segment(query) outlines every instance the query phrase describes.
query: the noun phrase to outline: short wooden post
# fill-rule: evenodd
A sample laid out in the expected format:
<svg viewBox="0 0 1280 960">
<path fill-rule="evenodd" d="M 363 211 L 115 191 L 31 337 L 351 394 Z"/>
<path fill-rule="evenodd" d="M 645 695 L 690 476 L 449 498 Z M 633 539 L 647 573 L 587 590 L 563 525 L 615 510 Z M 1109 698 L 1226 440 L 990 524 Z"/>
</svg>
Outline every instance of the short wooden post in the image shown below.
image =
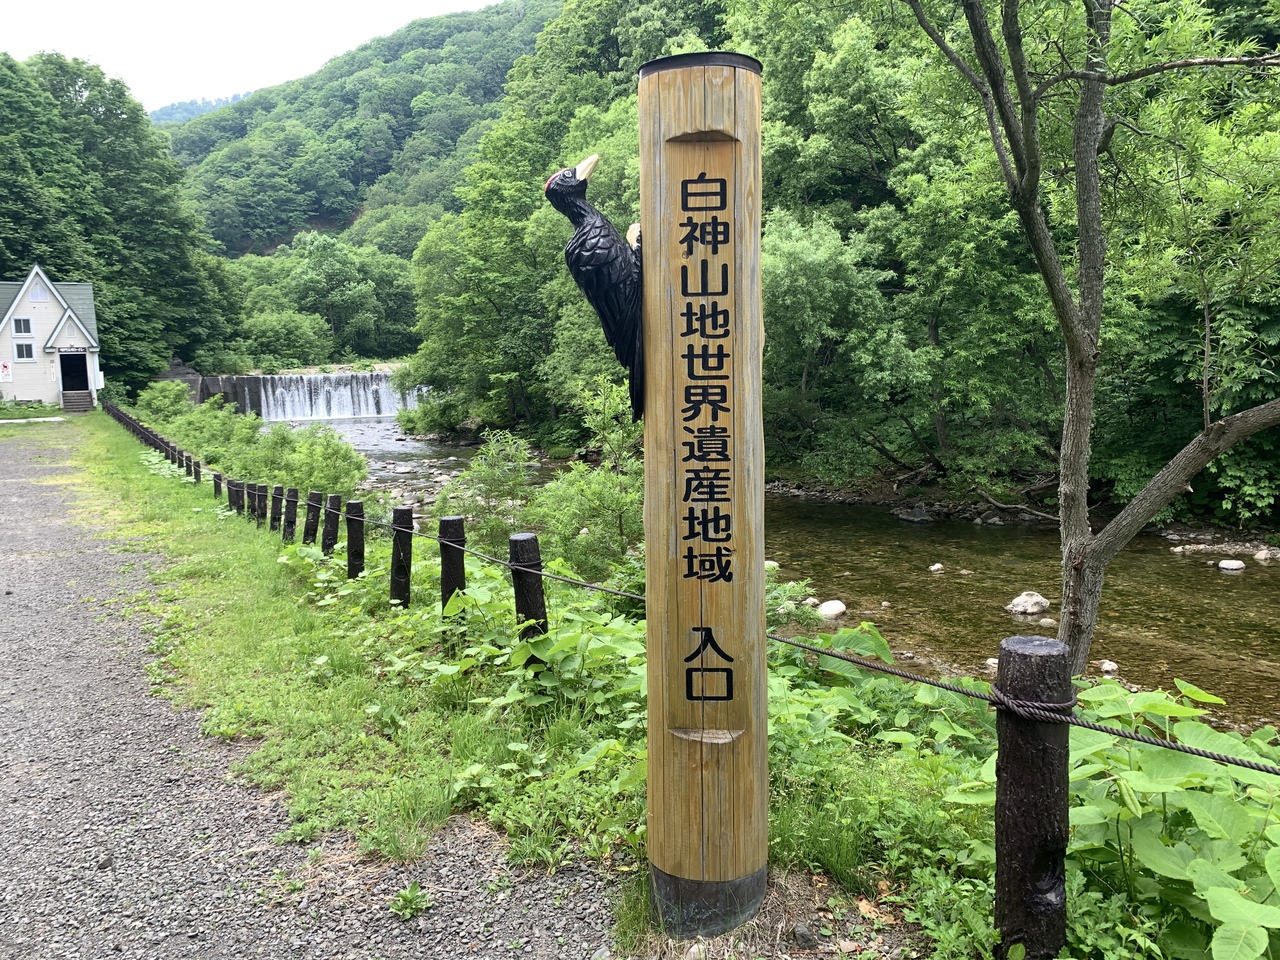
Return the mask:
<svg viewBox="0 0 1280 960">
<path fill-rule="evenodd" d="M 994 957 L 1004 960 L 1015 943 L 1024 945 L 1026 960 L 1049 960 L 1058 956 L 1066 941 L 1065 855 L 1068 838 L 1068 784 L 1069 726 L 1023 719 L 1004 707 L 997 714 L 998 749 L 995 818 L 996 875 L 995 923 L 1002 936 Z M 996 686 L 1007 699 L 1027 702 L 1066 705 L 1074 700 L 1067 646 L 1055 639 L 1019 636 L 1003 639 L 999 651 Z"/>
<path fill-rule="evenodd" d="M 342 501 L 339 494 L 331 494 L 326 498 L 321 539 L 321 549 L 325 556 L 331 556 L 337 543 Z"/>
<path fill-rule="evenodd" d="M 522 639 L 545 634 L 548 628 L 539 544 L 536 535 L 529 533 L 513 534 L 509 539 L 509 560 L 512 565 L 512 573 L 517 621 L 524 624 L 520 634 Z"/>
<path fill-rule="evenodd" d="M 262 526 L 266 523 L 268 516 L 268 485 L 264 483 L 256 485 L 257 501 L 257 507 L 256 518 L 258 526 Z"/>
<path fill-rule="evenodd" d="M 410 583 L 412 563 L 413 508 L 409 507 L 394 507 L 392 521 L 393 532 L 392 557 L 390 576 L 390 600 L 407 608 L 410 602 Z"/>
<path fill-rule="evenodd" d="M 196 484 L 199 485 L 202 481 L 202 463 L 198 459 L 193 462 L 193 477 Z"/>
<path fill-rule="evenodd" d="M 222 474 L 217 471 L 212 472 L 213 488 L 213 494 L 216 499 L 221 499 L 222 493 Z"/>
<path fill-rule="evenodd" d="M 437 528 L 440 541 L 441 573 L 441 595 L 442 611 L 448 604 L 455 593 L 465 591 L 466 586 L 465 563 L 465 555 L 462 549 L 466 544 L 465 529 L 465 518 L 461 516 L 442 517 Z"/>
<path fill-rule="evenodd" d="M 231 478 L 228 482 L 228 492 L 229 504 L 233 507 L 237 514 L 243 515 L 245 509 L 244 486 L 243 482 Z"/>
<path fill-rule="evenodd" d="M 281 485 L 275 485 L 272 489 L 270 512 L 270 523 L 269 530 L 276 533 L 280 530 L 283 506 L 284 492 L 284 487 Z"/>
<path fill-rule="evenodd" d="M 314 544 L 316 540 L 320 517 L 320 512 L 323 501 L 323 494 L 319 491 L 311 491 L 308 495 L 302 542 L 306 544 Z"/>
<path fill-rule="evenodd" d="M 247 483 L 248 512 L 248 517 L 260 525 L 262 521 L 259 511 L 259 506 L 260 502 L 259 497 L 260 485 L 256 483 Z"/>
<path fill-rule="evenodd" d="M 186 476 L 192 477 L 194 472 L 193 461 L 193 456 L 189 453 L 184 454 L 184 467 Z"/>
<path fill-rule="evenodd" d="M 661 928 L 676 938 L 720 935 L 756 914 L 767 892 L 768 798 L 761 376 L 763 329 L 760 283 L 761 191 L 761 67 L 754 59 L 731 52 L 675 55 L 645 64 L 639 73 L 640 189 L 644 257 L 642 314 L 645 381 L 645 511 L 648 671 L 648 851 L 652 903 Z"/>
<path fill-rule="evenodd" d="M 352 500 L 346 503 L 347 573 L 349 579 L 356 579 L 363 573 L 365 561 L 364 526 L 364 514 L 362 501 Z"/>
<path fill-rule="evenodd" d="M 285 506 L 282 527 L 282 538 L 285 543 L 292 543 L 296 538 L 296 528 L 299 493 L 298 488 L 287 488 L 285 495 Z"/>
</svg>

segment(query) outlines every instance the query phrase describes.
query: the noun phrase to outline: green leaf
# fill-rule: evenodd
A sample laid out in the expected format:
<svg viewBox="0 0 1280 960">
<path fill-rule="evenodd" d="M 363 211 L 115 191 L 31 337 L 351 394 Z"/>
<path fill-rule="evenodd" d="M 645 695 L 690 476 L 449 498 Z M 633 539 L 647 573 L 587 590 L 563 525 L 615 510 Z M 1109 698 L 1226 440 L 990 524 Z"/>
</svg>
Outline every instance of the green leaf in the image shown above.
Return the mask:
<svg viewBox="0 0 1280 960">
<path fill-rule="evenodd" d="M 1261 904 L 1247 899 L 1233 889 L 1221 887 L 1214 887 L 1203 893 L 1213 918 L 1224 924 L 1238 923 L 1247 926 L 1262 926 L 1273 929 L 1280 928 L 1280 907 Z"/>
<path fill-rule="evenodd" d="M 1207 860 L 1198 858 L 1187 865 L 1187 874 L 1193 883 L 1197 892 L 1204 895 L 1207 890 L 1216 887 L 1222 887 L 1239 891 L 1243 885 L 1237 878 L 1233 877 Z"/>
<path fill-rule="evenodd" d="M 1101 810 L 1094 806 L 1072 806 L 1069 811 L 1069 824 L 1074 827 L 1083 825 L 1107 823 L 1109 819 Z"/>
<path fill-rule="evenodd" d="M 1196 702 L 1222 705 L 1226 702 L 1223 699 L 1208 693 L 1192 683 L 1175 678 L 1174 682 L 1182 695 Z"/>
<path fill-rule="evenodd" d="M 1131 835 L 1131 845 L 1133 853 L 1145 867 L 1160 875 L 1179 880 L 1188 880 L 1187 867 L 1196 857 L 1195 851 L 1183 841 L 1171 846 L 1166 846 L 1156 834 L 1147 826 L 1132 828 Z"/>
<path fill-rule="evenodd" d="M 1211 945 L 1213 960 L 1252 960 L 1262 955 L 1268 946 L 1269 938 L 1265 930 L 1260 926 L 1238 923 L 1226 923 L 1215 931 Z"/>
<path fill-rule="evenodd" d="M 1234 800 L 1222 795 L 1189 791 L 1171 799 L 1183 805 L 1190 811 L 1198 826 L 1213 838 L 1241 841 L 1257 831 L 1261 824 Z"/>
<path fill-rule="evenodd" d="M 1280 890 L 1280 848 L 1274 847 L 1267 852 L 1265 859 L 1265 866 L 1269 877 L 1276 888 Z"/>
</svg>

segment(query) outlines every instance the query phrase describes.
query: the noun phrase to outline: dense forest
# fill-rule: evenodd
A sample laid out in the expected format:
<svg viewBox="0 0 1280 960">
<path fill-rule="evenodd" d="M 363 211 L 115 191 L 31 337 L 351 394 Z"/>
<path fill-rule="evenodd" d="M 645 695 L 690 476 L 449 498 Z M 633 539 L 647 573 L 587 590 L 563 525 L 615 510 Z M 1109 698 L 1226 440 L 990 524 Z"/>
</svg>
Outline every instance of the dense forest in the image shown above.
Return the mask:
<svg viewBox="0 0 1280 960">
<path fill-rule="evenodd" d="M 590 198 L 620 225 L 637 218 L 636 68 L 648 59 L 676 52 L 733 48 L 764 63 L 766 430 L 771 469 L 846 484 L 878 475 L 1036 499 L 1053 511 L 1069 393 L 1082 379 L 1070 348 L 1077 303 L 1098 320 L 1082 337 L 1089 368 L 1092 507 L 1124 504 L 1205 425 L 1280 397 L 1280 70 L 1274 69 L 1280 17 L 1264 0 L 1128 4 L 1100 29 L 1075 11 L 1031 0 L 1004 7 L 1022 15 L 1013 48 L 999 9 L 958 8 L 916 0 L 875 0 L 835 6 L 762 0 L 511 0 L 483 10 L 422 20 L 333 60 L 318 73 L 165 127 L 174 158 L 155 157 L 156 185 L 190 239 L 181 259 L 187 315 L 148 309 L 147 357 L 173 352 L 209 371 L 412 355 L 400 376 L 433 389 L 414 426 L 424 430 L 513 426 L 547 445 L 580 441 L 579 391 L 598 374 L 622 375 L 559 256 L 569 228 L 541 196 L 547 176 L 593 152 L 601 155 Z M 163 278 L 178 265 L 112 261 L 102 231 L 62 216 L 96 180 L 79 174 L 95 153 L 75 148 L 70 107 L 44 109 L 61 95 L 40 60 L 5 64 L 5 97 L 30 101 L 3 121 L 23 145 L 2 155 L 14 172 L 0 189 L 0 266 L 9 277 L 35 256 L 57 275 L 106 283 L 108 317 L 123 272 Z M 1280 490 L 1280 439 L 1271 428 L 1234 443 L 1173 503 L 1175 512 L 1231 522 L 1274 522 Z M 1101 49 L 1109 59 L 1093 157 L 1082 162 L 1076 123 Z M 113 371 L 135 378 L 149 368 L 113 344 Z M 30 153 L 38 141 L 69 155 L 66 167 Z M 134 298 L 169 296 L 167 282 L 142 284 Z"/>
<path fill-rule="evenodd" d="M 227 97 L 221 97 L 210 100 L 205 98 L 174 103 L 152 111 L 148 114 L 153 123 L 181 123 L 219 108 L 239 102 L 248 94 L 237 93 Z"/>
</svg>

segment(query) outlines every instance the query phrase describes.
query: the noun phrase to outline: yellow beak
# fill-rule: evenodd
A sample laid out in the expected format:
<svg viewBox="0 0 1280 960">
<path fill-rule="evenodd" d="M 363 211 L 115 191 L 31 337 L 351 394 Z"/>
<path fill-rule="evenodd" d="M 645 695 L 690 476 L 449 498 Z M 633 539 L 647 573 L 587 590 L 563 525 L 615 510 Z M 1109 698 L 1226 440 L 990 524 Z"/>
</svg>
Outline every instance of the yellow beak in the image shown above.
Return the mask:
<svg viewBox="0 0 1280 960">
<path fill-rule="evenodd" d="M 599 160 L 599 154 L 593 154 L 579 163 L 575 169 L 576 178 L 580 181 L 584 181 L 588 180 Z"/>
</svg>

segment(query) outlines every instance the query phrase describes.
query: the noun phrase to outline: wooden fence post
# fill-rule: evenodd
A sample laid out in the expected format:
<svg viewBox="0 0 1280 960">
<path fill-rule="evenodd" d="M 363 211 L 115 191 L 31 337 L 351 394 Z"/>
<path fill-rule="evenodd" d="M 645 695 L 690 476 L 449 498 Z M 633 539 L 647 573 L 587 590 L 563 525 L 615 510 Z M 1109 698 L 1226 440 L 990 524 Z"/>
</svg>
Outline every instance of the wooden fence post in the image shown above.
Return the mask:
<svg viewBox="0 0 1280 960">
<path fill-rule="evenodd" d="M 257 516 L 257 521 L 259 526 L 263 525 L 267 522 L 268 516 L 268 496 L 269 488 L 267 484 L 263 483 L 257 485 L 257 501 L 258 505 Z"/>
<path fill-rule="evenodd" d="M 643 281 L 644 415 L 648 713 L 648 852 L 651 902 L 662 930 L 677 939 L 724 934 L 757 913 L 767 890 L 768 812 L 767 705 L 764 582 L 761 243 L 761 64 L 753 58 L 725 51 L 668 56 L 640 67 L 638 102 Z"/>
<path fill-rule="evenodd" d="M 346 503 L 347 559 L 347 574 L 349 579 L 356 579 L 363 573 L 365 561 L 364 526 L 364 514 L 362 501 L 353 500 Z"/>
<path fill-rule="evenodd" d="M 244 486 L 243 482 L 235 479 L 228 479 L 228 496 L 230 503 L 238 515 L 243 515 L 245 509 Z"/>
<path fill-rule="evenodd" d="M 299 492 L 297 488 L 287 488 L 285 495 L 285 506 L 282 527 L 282 538 L 285 543 L 292 543 L 296 538 L 296 527 Z"/>
<path fill-rule="evenodd" d="M 213 486 L 213 493 L 215 500 L 221 499 L 222 493 L 222 474 L 217 471 L 212 472 Z"/>
<path fill-rule="evenodd" d="M 319 491 L 310 491 L 308 495 L 302 542 L 306 544 L 314 544 L 317 537 L 321 508 L 323 500 L 323 494 Z"/>
<path fill-rule="evenodd" d="M 438 534 L 440 541 L 441 573 L 441 602 L 443 611 L 455 593 L 465 591 L 466 586 L 465 565 L 465 554 L 461 548 L 465 546 L 465 518 L 461 516 L 450 516 L 439 519 Z"/>
<path fill-rule="evenodd" d="M 193 476 L 194 480 L 197 485 L 201 484 L 202 480 L 202 466 L 201 461 L 195 460 L 193 463 Z"/>
<path fill-rule="evenodd" d="M 995 923 L 1002 937 L 995 949 L 996 960 L 1004 960 L 1014 944 L 1024 944 L 1026 960 L 1049 960 L 1058 956 L 1066 941 L 1065 855 L 1068 838 L 1068 784 L 1069 726 L 1022 719 L 1004 707 L 997 714 L 998 747 L 995 818 L 996 875 Z M 1073 697 L 1067 646 L 1054 639 L 1018 636 L 1001 641 L 996 686 L 1007 699 L 1042 704 L 1070 704 Z"/>
<path fill-rule="evenodd" d="M 193 463 L 193 456 L 189 453 L 184 454 L 184 467 L 186 476 L 192 477 L 194 472 Z"/>
<path fill-rule="evenodd" d="M 393 531 L 392 558 L 390 576 L 390 598 L 393 603 L 399 603 L 401 607 L 408 608 L 410 601 L 410 582 L 412 562 L 413 509 L 409 507 L 394 507 L 392 523 Z"/>
<path fill-rule="evenodd" d="M 270 523 L 269 530 L 276 533 L 280 530 L 282 514 L 284 493 L 284 487 L 280 485 L 275 485 L 272 489 L 270 513 Z"/>
<path fill-rule="evenodd" d="M 540 550 L 536 535 L 529 533 L 513 534 L 509 539 L 509 561 L 513 565 L 512 574 L 517 621 L 525 624 L 521 632 L 522 639 L 545 634 L 548 628 L 543 583 Z M 516 565 L 527 569 L 515 569 Z"/>
<path fill-rule="evenodd" d="M 338 535 L 339 521 L 341 514 L 341 498 L 339 494 L 330 494 L 325 503 L 324 519 L 322 528 L 321 545 L 322 551 L 325 556 L 331 556 L 336 546 Z"/>
</svg>

